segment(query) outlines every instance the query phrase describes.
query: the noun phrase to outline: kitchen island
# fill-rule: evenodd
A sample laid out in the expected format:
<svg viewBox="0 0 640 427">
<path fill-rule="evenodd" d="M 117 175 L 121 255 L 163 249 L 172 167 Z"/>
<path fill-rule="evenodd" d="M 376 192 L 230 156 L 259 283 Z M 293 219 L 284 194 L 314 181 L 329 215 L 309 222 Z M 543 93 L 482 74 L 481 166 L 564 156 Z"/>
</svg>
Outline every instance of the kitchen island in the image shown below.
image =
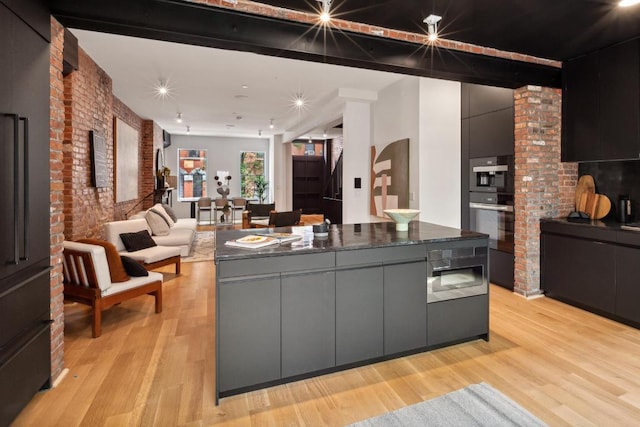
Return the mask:
<svg viewBox="0 0 640 427">
<path fill-rule="evenodd" d="M 479 338 L 489 340 L 488 286 L 487 279 L 488 235 L 414 221 L 406 232 L 396 232 L 394 222 L 332 225 L 326 237 L 314 237 L 311 227 L 217 231 L 216 242 L 216 399 L 243 392 Z M 275 231 L 299 235 L 297 240 L 254 249 L 233 247 L 224 244 L 251 235 L 267 235 Z"/>
</svg>

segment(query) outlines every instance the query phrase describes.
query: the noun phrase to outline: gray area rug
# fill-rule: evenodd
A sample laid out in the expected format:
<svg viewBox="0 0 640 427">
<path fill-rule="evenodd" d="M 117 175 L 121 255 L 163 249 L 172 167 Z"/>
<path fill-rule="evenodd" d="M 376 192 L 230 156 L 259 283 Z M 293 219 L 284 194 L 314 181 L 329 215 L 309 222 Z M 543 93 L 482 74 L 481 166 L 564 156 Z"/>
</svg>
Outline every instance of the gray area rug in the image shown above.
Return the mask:
<svg viewBox="0 0 640 427">
<path fill-rule="evenodd" d="M 406 407 L 380 416 L 352 424 L 353 427 L 422 426 L 485 426 L 489 427 L 508 426 L 547 426 L 545 424 L 502 393 L 485 383 L 472 385 L 436 398 Z"/>
<path fill-rule="evenodd" d="M 190 252 L 189 257 L 182 257 L 181 262 L 186 263 L 192 262 L 209 261 L 214 260 L 215 246 L 215 231 L 202 231 L 196 233 L 196 238 Z"/>
</svg>

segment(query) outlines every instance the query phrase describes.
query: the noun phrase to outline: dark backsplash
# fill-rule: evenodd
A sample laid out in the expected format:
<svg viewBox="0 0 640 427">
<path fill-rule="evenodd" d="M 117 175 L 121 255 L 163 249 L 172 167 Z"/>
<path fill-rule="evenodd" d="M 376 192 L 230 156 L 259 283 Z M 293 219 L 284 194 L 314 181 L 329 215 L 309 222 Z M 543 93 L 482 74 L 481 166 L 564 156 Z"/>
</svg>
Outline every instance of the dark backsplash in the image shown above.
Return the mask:
<svg viewBox="0 0 640 427">
<path fill-rule="evenodd" d="M 629 161 L 618 161 L 596 162 L 579 163 L 578 171 L 580 176 L 585 175 L 591 175 L 594 179 L 597 193 L 604 194 L 608 196 L 612 204 L 612 209 L 605 219 L 616 219 L 619 195 L 628 195 L 631 201 L 632 207 L 632 220 L 636 221 L 640 220 L 640 160 L 631 160 Z"/>
</svg>

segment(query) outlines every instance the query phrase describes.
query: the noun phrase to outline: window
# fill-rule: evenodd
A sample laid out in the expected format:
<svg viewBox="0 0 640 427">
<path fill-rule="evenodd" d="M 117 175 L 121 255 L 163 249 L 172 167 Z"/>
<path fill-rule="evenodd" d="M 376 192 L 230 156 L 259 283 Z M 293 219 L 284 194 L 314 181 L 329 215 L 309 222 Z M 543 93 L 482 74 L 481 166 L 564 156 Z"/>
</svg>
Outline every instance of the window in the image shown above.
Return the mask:
<svg viewBox="0 0 640 427">
<path fill-rule="evenodd" d="M 199 198 L 207 195 L 206 150 L 202 149 L 178 149 L 178 201 L 197 201 Z"/>
<path fill-rule="evenodd" d="M 256 177 L 265 177 L 265 170 L 264 166 L 265 162 L 265 152 L 257 152 L 245 151 L 241 153 L 240 165 L 241 183 L 241 197 L 246 198 L 260 198 L 260 194 L 256 191 Z"/>
<path fill-rule="evenodd" d="M 292 156 L 324 156 L 324 142 L 316 142 L 312 141 L 308 142 L 302 142 L 299 140 L 292 142 Z"/>
</svg>

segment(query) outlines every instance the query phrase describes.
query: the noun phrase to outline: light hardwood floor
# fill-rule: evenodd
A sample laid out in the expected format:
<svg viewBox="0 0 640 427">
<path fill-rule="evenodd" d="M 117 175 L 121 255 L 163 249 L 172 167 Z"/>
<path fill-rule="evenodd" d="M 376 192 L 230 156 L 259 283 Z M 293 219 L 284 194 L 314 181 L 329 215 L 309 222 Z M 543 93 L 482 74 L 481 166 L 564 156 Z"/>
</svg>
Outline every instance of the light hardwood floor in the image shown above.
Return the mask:
<svg viewBox="0 0 640 427">
<path fill-rule="evenodd" d="M 141 297 L 112 308 L 103 314 L 103 336 L 92 339 L 89 314 L 85 306 L 71 305 L 65 307 L 65 363 L 70 372 L 55 389 L 39 393 L 15 422 L 15 426 L 144 426 L 269 425 L 340 426 L 441 395 L 473 383 L 486 382 L 513 399 L 549 425 L 619 426 L 640 424 L 640 331 L 546 298 L 528 301 L 499 287 L 491 286 L 491 342 L 477 341 L 223 399 L 217 408 L 214 403 L 214 264 L 210 262 L 183 264 L 183 276 L 176 277 L 168 266 L 165 270 L 164 312 L 154 315 L 152 297 Z"/>
</svg>

